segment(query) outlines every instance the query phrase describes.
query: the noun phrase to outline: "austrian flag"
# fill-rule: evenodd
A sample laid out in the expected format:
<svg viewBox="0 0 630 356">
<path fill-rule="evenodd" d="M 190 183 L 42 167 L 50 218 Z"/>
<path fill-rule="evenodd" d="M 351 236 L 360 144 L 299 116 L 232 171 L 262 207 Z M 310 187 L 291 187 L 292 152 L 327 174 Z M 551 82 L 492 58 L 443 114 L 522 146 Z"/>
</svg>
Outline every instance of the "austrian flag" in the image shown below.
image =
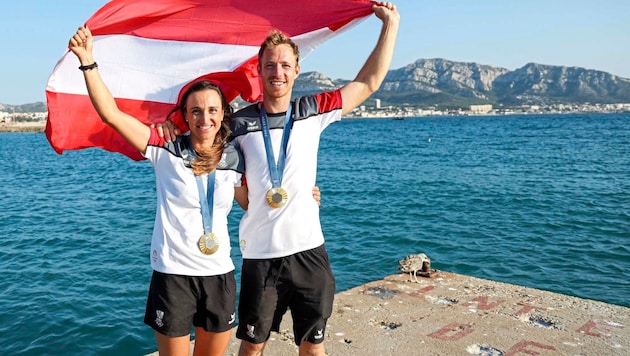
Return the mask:
<svg viewBox="0 0 630 356">
<path fill-rule="evenodd" d="M 246 101 L 253 102 L 261 98 L 261 86 L 256 70 L 258 48 L 271 29 L 278 29 L 292 37 L 299 46 L 302 59 L 325 41 L 352 27 L 372 13 L 372 3 L 368 0 L 182 0 L 113 0 L 108 2 L 86 22 L 94 37 L 94 54 L 100 73 L 122 110 L 148 124 L 162 122 L 177 100 L 182 88 L 196 79 L 209 79 L 218 83 L 230 101 L 240 95 Z M 49 78 L 46 93 L 49 117 L 46 128 L 46 136 L 54 150 L 60 154 L 65 150 L 99 147 L 109 151 L 121 153 L 135 160 L 142 160 L 142 156 L 111 128 L 101 122 L 89 99 L 82 74 L 78 69 L 79 61 L 68 51 L 57 64 Z M 69 39 L 73 31 L 68 31 Z"/>
</svg>

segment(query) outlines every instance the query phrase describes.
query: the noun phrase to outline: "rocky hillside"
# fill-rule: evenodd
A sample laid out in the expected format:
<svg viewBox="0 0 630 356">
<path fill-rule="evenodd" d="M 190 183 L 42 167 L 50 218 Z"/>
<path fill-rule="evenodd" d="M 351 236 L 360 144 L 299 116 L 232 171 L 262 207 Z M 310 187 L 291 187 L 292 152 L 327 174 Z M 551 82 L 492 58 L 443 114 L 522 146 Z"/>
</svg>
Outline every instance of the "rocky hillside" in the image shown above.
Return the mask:
<svg viewBox="0 0 630 356">
<path fill-rule="evenodd" d="M 384 105 L 430 106 L 434 105 L 460 107 L 465 107 L 472 104 L 487 104 L 514 106 L 523 105 L 545 105 L 557 103 L 570 104 L 599 103 L 630 103 L 630 79 L 622 78 L 605 72 L 575 67 L 554 66 L 531 63 L 513 71 L 504 68 L 474 63 L 456 62 L 438 58 L 436 59 L 420 59 L 402 68 L 390 70 L 380 90 L 371 99 L 379 98 Z M 300 88 L 300 94 L 328 89 L 341 85 L 348 80 L 333 80 L 317 72 L 302 73 L 295 86 Z"/>
<path fill-rule="evenodd" d="M 538 104 L 576 102 L 574 103 L 630 103 L 630 79 L 622 78 L 605 72 L 575 67 L 553 66 L 530 63 L 520 68 L 505 74 L 495 79 L 493 91 L 500 103 L 509 104 L 515 104 L 526 102 Z"/>
<path fill-rule="evenodd" d="M 10 105 L 0 104 L 0 111 L 12 113 L 27 113 L 42 112 L 46 112 L 47 110 L 46 104 L 43 102 L 37 102 L 33 103 L 19 105 Z"/>
</svg>

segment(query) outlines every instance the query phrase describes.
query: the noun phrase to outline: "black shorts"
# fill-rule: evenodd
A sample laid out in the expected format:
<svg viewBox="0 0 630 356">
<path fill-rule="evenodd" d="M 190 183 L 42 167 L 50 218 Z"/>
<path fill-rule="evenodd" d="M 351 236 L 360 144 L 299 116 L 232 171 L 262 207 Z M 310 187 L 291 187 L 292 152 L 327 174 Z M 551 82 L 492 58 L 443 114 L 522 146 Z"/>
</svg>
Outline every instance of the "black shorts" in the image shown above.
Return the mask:
<svg viewBox="0 0 630 356">
<path fill-rule="evenodd" d="M 281 258 L 269 259 L 244 259 L 241 274 L 241 287 L 239 305 L 239 325 L 237 331 L 237 338 L 256 344 L 264 342 L 269 338 L 271 331 L 279 331 L 280 323 L 285 312 L 290 308 L 293 320 L 293 329 L 296 344 L 306 341 L 317 344 L 324 341 L 326 323 L 332 312 L 335 287 L 335 282 L 325 247 L 323 245 L 314 249 Z"/>
<path fill-rule="evenodd" d="M 236 283 L 233 271 L 222 275 L 205 277 L 176 275 L 166 274 L 154 271 L 152 277 L 147 300 L 144 322 L 158 332 L 167 336 L 174 337 L 184 336 L 190 334 L 192 327 L 200 327 L 209 332 L 221 332 L 229 330 L 235 326 Z"/>
</svg>

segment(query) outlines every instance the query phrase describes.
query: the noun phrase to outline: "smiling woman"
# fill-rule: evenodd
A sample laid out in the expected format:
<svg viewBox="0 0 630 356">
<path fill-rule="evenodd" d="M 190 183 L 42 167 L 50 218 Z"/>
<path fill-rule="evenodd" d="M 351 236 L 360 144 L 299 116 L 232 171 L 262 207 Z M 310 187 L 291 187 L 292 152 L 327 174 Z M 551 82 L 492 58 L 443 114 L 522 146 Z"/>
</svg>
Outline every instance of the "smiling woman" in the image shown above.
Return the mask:
<svg viewBox="0 0 630 356">
<path fill-rule="evenodd" d="M 153 328 L 159 352 L 175 355 L 188 355 L 191 330 L 195 331 L 195 348 L 214 354 L 223 354 L 227 347 L 236 314 L 236 282 L 234 274 L 235 266 L 231 258 L 227 219 L 237 191 L 237 199 L 242 207 L 248 204 L 239 198 L 247 196 L 241 182 L 243 167 L 238 151 L 227 143 L 231 110 L 221 90 L 216 84 L 203 80 L 191 83 L 167 117 L 181 116 L 190 129 L 190 135 L 178 137 L 174 142 L 167 142 L 157 134 L 157 129 L 148 126 L 135 117 L 120 110 L 111 93 L 101 77 L 92 53 L 93 37 L 89 28 L 80 27 L 69 41 L 69 49 L 78 58 L 90 100 L 102 121 L 112 128 L 153 165 L 156 177 L 157 206 L 151 245 L 151 266 L 153 271 L 147 299 L 144 323 Z"/>
</svg>

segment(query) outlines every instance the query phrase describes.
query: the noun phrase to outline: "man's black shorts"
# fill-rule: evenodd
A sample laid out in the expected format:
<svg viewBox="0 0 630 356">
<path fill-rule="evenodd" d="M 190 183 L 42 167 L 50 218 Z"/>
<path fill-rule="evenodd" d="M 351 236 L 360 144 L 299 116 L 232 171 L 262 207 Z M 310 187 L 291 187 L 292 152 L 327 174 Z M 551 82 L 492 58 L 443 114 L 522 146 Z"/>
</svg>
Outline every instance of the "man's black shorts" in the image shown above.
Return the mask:
<svg viewBox="0 0 630 356">
<path fill-rule="evenodd" d="M 239 326 L 237 330 L 237 338 L 256 344 L 264 342 L 269 338 L 271 331 L 279 331 L 279 326 L 283 316 L 287 309 L 291 310 L 296 345 L 305 340 L 315 344 L 323 342 L 327 319 L 331 316 L 335 289 L 335 282 L 325 247 L 323 245 L 314 249 L 281 258 L 269 259 L 244 259 L 241 274 L 241 288 L 239 304 Z"/>
</svg>

